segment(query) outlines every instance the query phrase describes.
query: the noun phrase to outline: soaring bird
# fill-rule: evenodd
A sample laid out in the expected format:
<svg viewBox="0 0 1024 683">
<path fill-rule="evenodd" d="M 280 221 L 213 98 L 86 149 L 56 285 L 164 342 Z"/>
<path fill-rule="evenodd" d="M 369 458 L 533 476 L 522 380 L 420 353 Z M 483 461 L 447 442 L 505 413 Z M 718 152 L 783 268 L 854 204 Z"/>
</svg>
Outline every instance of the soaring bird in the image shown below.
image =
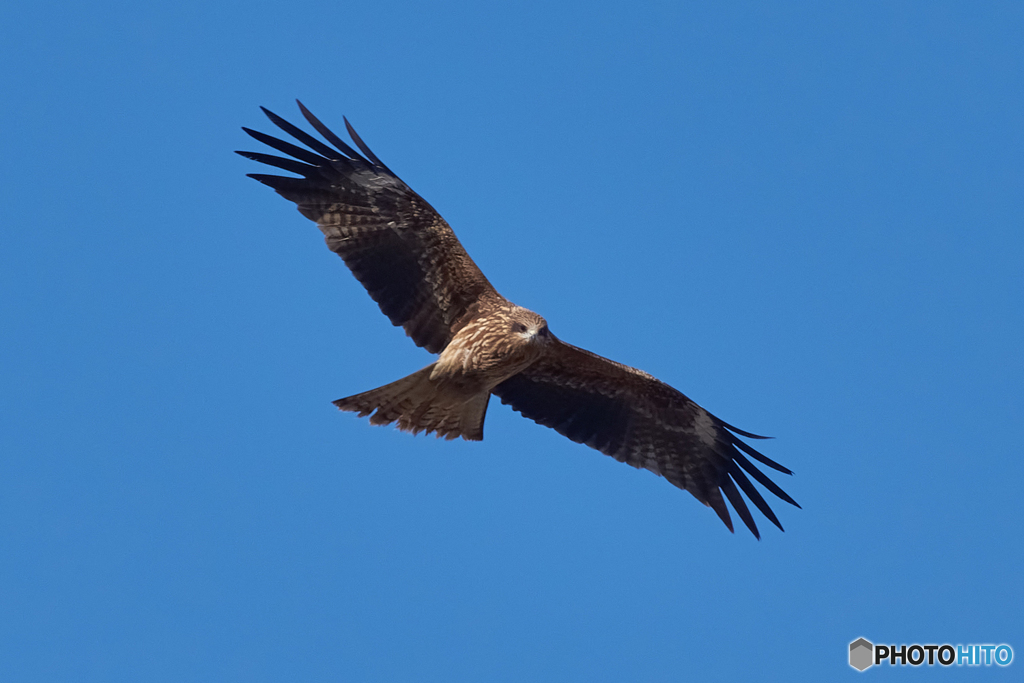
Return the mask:
<svg viewBox="0 0 1024 683">
<path fill-rule="evenodd" d="M 551 333 L 545 318 L 502 297 L 470 258 L 445 219 L 374 155 L 345 118 L 346 129 L 357 151 L 326 127 L 299 102 L 300 113 L 328 144 L 263 108 L 270 121 L 305 147 L 243 127 L 247 134 L 286 156 L 239 151 L 245 157 L 296 175 L 248 174 L 290 201 L 323 232 L 328 247 L 340 256 L 390 321 L 403 329 L 415 344 L 440 357 L 427 367 L 385 386 L 334 401 L 338 409 L 355 412 L 377 426 L 395 423 L 400 430 L 482 441 L 485 415 L 491 394 L 524 416 L 629 465 L 656 473 L 713 509 L 731 532 L 733 526 L 725 498 L 757 539 L 761 536 L 740 490 L 781 531 L 779 520 L 747 475 L 787 503 L 800 506 L 746 457 L 787 475 L 792 473 L 739 438 L 764 439 L 723 422 L 677 390 L 646 373 L 568 344 Z"/>
</svg>

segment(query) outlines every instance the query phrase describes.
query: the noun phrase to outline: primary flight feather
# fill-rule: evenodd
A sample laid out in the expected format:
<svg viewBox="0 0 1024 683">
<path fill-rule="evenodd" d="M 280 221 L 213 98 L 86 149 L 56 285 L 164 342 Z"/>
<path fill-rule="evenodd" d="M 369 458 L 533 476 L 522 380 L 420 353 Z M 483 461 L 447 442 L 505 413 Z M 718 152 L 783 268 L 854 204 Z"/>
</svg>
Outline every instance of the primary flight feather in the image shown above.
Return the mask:
<svg viewBox="0 0 1024 683">
<path fill-rule="evenodd" d="M 250 136 L 287 156 L 241 151 L 242 156 L 300 176 L 249 174 L 290 201 L 322 230 L 328 247 L 340 256 L 394 325 L 403 327 L 411 340 L 440 357 L 422 370 L 379 388 L 335 401 L 336 407 L 369 417 L 371 424 L 396 424 L 402 430 L 481 441 L 485 415 L 491 393 L 526 417 L 627 464 L 652 471 L 711 507 L 730 530 L 734 529 L 725 498 L 756 538 L 760 534 L 741 492 L 779 529 L 783 526 L 747 474 L 784 502 L 800 506 L 746 457 L 783 473 L 792 473 L 737 437 L 762 439 L 723 422 L 668 385 L 646 373 L 567 344 L 551 334 L 544 318 L 503 298 L 473 262 L 445 220 L 377 158 L 345 119 L 346 128 L 358 152 L 331 131 L 299 103 L 304 118 L 330 145 L 263 108 L 270 120 L 304 147 L 243 127 Z"/>
</svg>

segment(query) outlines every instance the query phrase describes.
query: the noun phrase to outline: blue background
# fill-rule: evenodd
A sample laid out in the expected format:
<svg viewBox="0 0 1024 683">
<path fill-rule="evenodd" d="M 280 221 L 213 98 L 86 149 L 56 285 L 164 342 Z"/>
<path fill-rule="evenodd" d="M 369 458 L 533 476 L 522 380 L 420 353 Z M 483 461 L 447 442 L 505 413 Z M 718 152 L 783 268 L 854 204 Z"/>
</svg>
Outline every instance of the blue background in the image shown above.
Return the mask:
<svg viewBox="0 0 1024 683">
<path fill-rule="evenodd" d="M 1008 3 L 517 3 L 179 2 L 174 5 L 13 1 L 0 10 L 0 673 L 2 681 L 640 681 L 833 680 L 860 675 L 846 664 L 848 643 L 1009 643 L 1024 658 L 1021 483 L 1024 479 L 1024 4 Z M 271 191 L 244 177 L 259 166 L 230 152 L 258 148 L 238 127 L 272 130 L 257 104 L 298 121 L 295 96 L 338 131 L 346 114 L 377 154 L 447 218 L 470 253 L 503 295 L 544 315 L 560 338 L 656 374 L 738 428 L 777 436 L 763 451 L 797 473 L 775 478 L 805 509 L 775 501 L 786 534 L 760 519 L 764 538 L 728 533 L 712 512 L 662 480 L 575 444 L 492 401 L 483 444 L 416 438 L 337 412 L 329 401 L 403 377 L 431 361 L 384 318 L 311 224 Z M 941 671 L 946 680 L 1012 679 L 1024 664 Z M 862 674 L 902 680 L 911 672 L 887 668 Z"/>
</svg>

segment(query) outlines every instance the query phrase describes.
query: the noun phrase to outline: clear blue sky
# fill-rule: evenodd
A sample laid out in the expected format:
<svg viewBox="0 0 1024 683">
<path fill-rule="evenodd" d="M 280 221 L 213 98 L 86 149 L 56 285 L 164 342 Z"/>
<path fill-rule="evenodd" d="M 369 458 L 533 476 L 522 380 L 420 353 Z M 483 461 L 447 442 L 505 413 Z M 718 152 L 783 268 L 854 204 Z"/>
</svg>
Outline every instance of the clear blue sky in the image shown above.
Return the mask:
<svg viewBox="0 0 1024 683">
<path fill-rule="evenodd" d="M 2 681 L 624 681 L 851 680 L 860 675 L 903 680 L 908 670 L 853 671 L 846 663 L 847 644 L 861 635 L 877 643 L 1010 643 L 1018 655 L 1011 668 L 919 672 L 946 680 L 1009 680 L 1024 670 L 1024 516 L 1020 502 L 1024 466 L 1024 5 L 1019 3 L 810 3 L 434 4 L 315 2 L 68 3 L 14 1 L 0 11 L 0 673 Z M 727 532 L 711 510 L 659 479 L 575 444 L 492 401 L 483 444 L 415 438 L 336 411 L 329 401 L 397 379 L 432 359 L 391 326 L 309 222 L 272 192 L 243 176 L 257 167 L 231 150 L 256 148 L 239 127 L 270 128 L 258 104 L 296 120 L 295 96 L 336 129 L 346 114 L 377 154 L 442 213 L 499 292 L 545 316 L 560 338 L 656 374 L 738 428 L 776 436 L 763 450 L 797 474 L 777 478 L 804 508 L 776 504 L 785 534 L 762 522 L 763 540 Z"/>
</svg>

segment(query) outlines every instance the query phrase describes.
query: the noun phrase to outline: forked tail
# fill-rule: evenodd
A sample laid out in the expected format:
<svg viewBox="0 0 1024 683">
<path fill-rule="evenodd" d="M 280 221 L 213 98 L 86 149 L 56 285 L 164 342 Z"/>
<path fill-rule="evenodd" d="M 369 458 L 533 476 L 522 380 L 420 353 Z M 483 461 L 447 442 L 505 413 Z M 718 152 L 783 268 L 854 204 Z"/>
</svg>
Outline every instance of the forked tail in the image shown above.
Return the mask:
<svg viewBox="0 0 1024 683">
<path fill-rule="evenodd" d="M 370 416 L 370 423 L 376 425 L 385 425 L 397 422 L 398 429 L 415 433 L 436 433 L 438 437 L 453 439 L 460 436 L 467 440 L 483 440 L 483 425 L 490 394 L 485 392 L 468 395 L 462 392 L 447 390 L 441 382 L 429 380 L 434 363 L 413 374 L 381 387 L 332 402 L 340 409 L 357 413 L 361 417 Z"/>
</svg>

